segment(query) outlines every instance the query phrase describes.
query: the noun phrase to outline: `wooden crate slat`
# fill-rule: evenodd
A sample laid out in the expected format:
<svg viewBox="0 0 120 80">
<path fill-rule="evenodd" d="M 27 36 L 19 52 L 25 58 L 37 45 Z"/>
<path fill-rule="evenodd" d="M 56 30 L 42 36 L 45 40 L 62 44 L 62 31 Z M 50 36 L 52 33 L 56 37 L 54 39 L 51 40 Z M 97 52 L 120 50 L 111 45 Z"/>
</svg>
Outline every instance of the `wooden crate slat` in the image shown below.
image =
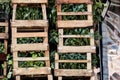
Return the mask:
<svg viewBox="0 0 120 80">
<path fill-rule="evenodd" d="M 90 62 L 90 60 L 58 60 L 59 63 L 85 63 Z"/>
<path fill-rule="evenodd" d="M 0 76 L 0 80 L 2 80 L 4 77 L 5 76 Z"/>
<path fill-rule="evenodd" d="M 96 51 L 96 47 L 94 46 L 62 46 L 58 47 L 58 52 L 61 53 L 66 53 L 79 52 L 79 53 L 84 52 L 82 53 L 86 52 L 95 53 Z"/>
<path fill-rule="evenodd" d="M 56 2 L 57 4 L 68 3 L 82 3 L 91 4 L 92 3 L 91 0 L 57 0 Z"/>
<path fill-rule="evenodd" d="M 68 15 L 92 15 L 92 12 L 57 12 L 58 17 L 59 16 Z"/>
<path fill-rule="evenodd" d="M 49 60 L 49 57 L 40 57 L 34 58 L 28 57 L 30 58 L 26 57 L 22 57 L 20 58 L 14 58 L 14 61 L 44 61 Z"/>
<path fill-rule="evenodd" d="M 66 38 L 89 38 L 93 36 L 89 35 L 59 35 L 59 37 Z"/>
<path fill-rule="evenodd" d="M 13 52 L 16 51 L 28 51 L 37 50 L 35 51 L 39 50 L 37 51 L 42 50 L 47 50 L 48 48 L 48 44 L 40 43 L 35 43 L 33 44 L 18 44 L 11 46 Z"/>
<path fill-rule="evenodd" d="M 50 74 L 51 72 L 51 71 L 50 67 L 41 67 L 39 68 L 21 68 L 13 69 L 13 74 L 16 75 L 32 75 L 45 74 Z"/>
<path fill-rule="evenodd" d="M 7 27 L 8 26 L 8 22 L 0 22 L 0 26 L 4 26 Z"/>
<path fill-rule="evenodd" d="M 55 69 L 55 76 L 91 76 L 92 74 L 92 70 L 80 69 Z"/>
<path fill-rule="evenodd" d="M 0 39 L 7 39 L 8 38 L 8 34 L 6 33 L 0 33 Z"/>
<path fill-rule="evenodd" d="M 88 20 L 80 20 L 82 21 L 78 20 L 72 20 L 62 21 L 58 20 L 57 23 L 58 28 L 73 28 L 78 27 L 79 28 L 86 27 L 93 26 L 93 21 L 91 20 L 92 21 Z"/>
<path fill-rule="evenodd" d="M 30 32 L 32 33 L 28 32 L 30 33 L 19 33 L 13 34 L 13 37 L 17 38 L 26 37 L 47 37 L 47 32 Z"/>
<path fill-rule="evenodd" d="M 41 3 L 47 3 L 49 1 L 47 0 L 12 0 L 12 4 L 13 3 L 21 4 L 20 3 L 28 4 L 32 3 L 33 4 L 38 3 L 36 4 Z"/>
<path fill-rule="evenodd" d="M 41 27 L 47 27 L 48 25 L 48 21 L 46 20 L 14 20 L 16 21 L 12 21 L 11 24 L 12 27 L 34 27 L 32 26 Z"/>
</svg>

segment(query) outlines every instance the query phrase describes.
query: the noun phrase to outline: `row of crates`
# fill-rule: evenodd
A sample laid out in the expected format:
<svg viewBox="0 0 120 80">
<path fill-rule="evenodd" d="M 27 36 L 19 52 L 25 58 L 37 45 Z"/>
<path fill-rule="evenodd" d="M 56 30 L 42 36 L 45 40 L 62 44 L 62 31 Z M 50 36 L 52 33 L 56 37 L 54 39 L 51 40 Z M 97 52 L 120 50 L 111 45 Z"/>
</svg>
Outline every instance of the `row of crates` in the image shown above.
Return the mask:
<svg viewBox="0 0 120 80">
<path fill-rule="evenodd" d="M 11 40 L 12 38 L 11 46 L 11 50 L 13 57 L 13 74 L 16 78 L 16 80 L 21 80 L 21 76 L 39 76 L 44 75 L 48 77 L 48 80 L 53 80 L 53 79 L 50 66 L 50 56 L 49 52 L 48 35 L 48 24 L 47 15 L 46 6 L 48 3 L 48 1 L 46 0 L 12 0 L 12 8 L 13 8 L 11 24 L 11 35 L 12 33 Z M 77 76 L 81 76 L 90 77 L 90 80 L 95 80 L 94 76 L 93 78 L 92 62 L 91 57 L 92 53 L 96 53 L 96 48 L 94 42 L 94 36 L 88 35 L 90 34 L 83 35 L 77 34 L 65 35 L 64 33 L 65 29 L 72 29 L 77 28 L 82 29 L 89 28 L 90 33 L 93 34 L 94 34 L 93 24 L 92 13 L 92 1 L 90 0 L 56 0 L 57 16 L 57 22 L 56 26 L 58 27 L 59 40 L 57 53 L 55 53 L 55 64 L 54 75 L 58 77 L 58 80 L 62 80 L 62 77 Z M 24 6 L 34 7 L 37 8 L 41 8 L 43 18 L 38 20 L 25 20 L 17 19 L 16 16 L 17 10 L 19 7 L 23 7 Z M 81 38 L 85 38 L 89 39 L 90 43 L 90 45 L 80 46 L 65 46 L 64 43 L 64 39 L 66 39 L 67 38 L 76 38 L 80 39 Z M 86 7 L 86 11 L 82 12 L 83 11 L 73 12 L 75 11 L 67 12 L 63 12 L 62 9 L 63 4 L 84 4 Z M 76 53 L 80 54 L 84 54 L 88 57 L 86 59 L 82 60 L 74 60 L 76 59 L 70 60 L 61 60 L 60 57 L 61 54 L 76 54 Z M 87 67 L 84 69 L 64 69 L 60 68 L 60 64 L 62 63 L 78 63 L 82 64 L 82 63 L 86 64 Z M 64 16 L 87 16 L 87 19 L 83 20 L 66 20 L 62 19 L 63 17 Z M 20 66 L 18 65 L 22 63 L 26 63 L 28 62 L 40 62 L 44 63 L 44 66 L 40 67 L 34 65 L 26 67 L 24 66 Z M 35 38 L 42 39 L 41 41 L 35 42 L 27 42 L 19 43 L 19 40 L 24 38 Z M 37 55 L 42 52 L 43 56 L 38 56 L 34 58 L 31 56 L 31 52 L 33 52 L 33 51 L 38 53 Z M 8 35 L 8 30 L 7 30 L 4 36 L 6 39 L 6 35 Z M 19 56 L 22 55 L 25 54 L 28 56 Z M 3 25 L 4 27 L 3 23 L 0 23 L 2 27 Z M 8 27 L 8 23 L 4 25 L 6 26 L 7 25 Z M 4 43 L 7 44 L 7 42 Z"/>
</svg>

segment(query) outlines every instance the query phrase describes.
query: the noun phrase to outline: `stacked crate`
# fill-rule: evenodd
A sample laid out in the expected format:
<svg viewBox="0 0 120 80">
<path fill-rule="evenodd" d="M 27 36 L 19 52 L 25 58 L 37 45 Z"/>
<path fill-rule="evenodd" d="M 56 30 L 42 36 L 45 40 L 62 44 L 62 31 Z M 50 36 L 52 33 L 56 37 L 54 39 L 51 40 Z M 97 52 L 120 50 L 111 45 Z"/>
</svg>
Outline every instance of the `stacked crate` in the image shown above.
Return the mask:
<svg viewBox="0 0 120 80">
<path fill-rule="evenodd" d="M 6 59 L 7 51 L 8 47 L 7 49 L 8 37 L 8 19 L 7 15 L 9 15 L 5 12 L 5 8 L 3 11 L 1 8 L 0 12 L 0 16 L 1 14 L 0 19 L 0 45 L 1 43 L 0 50 L 1 50 L 0 55 L 0 63 L 1 61 L 4 65 L 4 68 L 2 68 L 4 69 L 0 68 L 0 72 L 4 73 L 2 74 L 4 75 L 0 75 L 0 80 L 4 77 L 6 76 L 7 69 L 6 66 Z M 4 5 L 5 4 L 0 4 L 0 5 Z M 0 65 L 1 67 L 1 63 Z"/>
<path fill-rule="evenodd" d="M 91 63 L 92 63 L 91 57 L 92 53 L 95 53 L 96 52 L 96 48 L 94 43 L 94 39 L 93 35 L 78 35 L 80 34 L 76 35 L 65 35 L 64 32 L 65 29 L 72 29 L 79 28 L 83 29 L 88 28 L 90 29 L 90 33 L 93 34 L 94 34 L 94 31 L 92 27 L 93 26 L 92 11 L 92 4 L 91 0 L 56 0 L 57 12 L 57 24 L 59 36 L 58 53 L 55 54 L 55 76 L 59 77 L 58 78 L 58 80 L 62 80 L 62 77 L 79 76 L 80 78 L 80 76 L 91 77 L 92 75 L 92 67 Z M 64 39 L 66 39 L 67 38 L 88 38 L 90 41 L 90 45 L 80 46 L 65 46 L 64 43 Z M 86 4 L 87 6 L 87 11 L 83 12 L 63 12 L 62 9 L 63 4 Z M 68 59 L 62 60 L 60 59 L 60 55 L 63 54 L 67 54 L 69 55 L 71 53 L 79 53 L 83 54 L 85 53 L 87 57 L 87 59 L 85 60 L 66 60 Z M 59 64 L 61 63 L 86 63 L 87 65 L 86 69 L 61 69 Z M 85 15 L 87 16 L 87 20 L 62 20 L 63 16 L 76 16 L 76 15 L 78 16 Z"/>
<path fill-rule="evenodd" d="M 51 70 L 50 65 L 49 53 L 48 36 L 48 23 L 46 9 L 46 5 L 48 1 L 46 0 L 12 0 L 13 11 L 12 22 L 11 20 L 12 36 L 12 43 L 11 50 L 13 54 L 13 73 L 16 77 L 16 80 L 21 80 L 20 76 L 35 76 L 44 75 L 48 76 L 48 80 L 52 80 Z M 17 7 L 21 7 L 19 6 L 23 6 L 36 7 L 34 8 L 39 7 L 41 7 L 42 11 L 42 13 L 43 19 L 41 20 L 18 20 L 16 19 L 16 15 Z M 25 61 L 45 61 L 45 66 L 41 67 L 37 66 L 39 67 L 21 67 L 19 66 L 19 62 L 23 62 Z M 37 58 L 29 57 L 20 57 L 19 54 L 22 54 L 18 52 L 23 52 L 25 54 L 29 53 L 29 51 L 42 51 L 44 52 L 44 56 L 42 57 L 35 57 Z M 37 43 L 28 43 L 18 44 L 18 38 L 43 38 L 43 42 Z"/>
</svg>

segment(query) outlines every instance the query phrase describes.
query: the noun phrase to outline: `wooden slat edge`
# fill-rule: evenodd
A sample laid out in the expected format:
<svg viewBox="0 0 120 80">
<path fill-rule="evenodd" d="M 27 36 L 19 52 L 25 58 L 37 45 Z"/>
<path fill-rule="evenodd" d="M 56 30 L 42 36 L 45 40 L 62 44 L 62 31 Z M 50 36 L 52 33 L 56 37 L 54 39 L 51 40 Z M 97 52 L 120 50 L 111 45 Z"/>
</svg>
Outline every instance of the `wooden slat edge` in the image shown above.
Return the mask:
<svg viewBox="0 0 120 80">
<path fill-rule="evenodd" d="M 47 32 L 32 32 L 34 33 L 30 32 L 32 33 L 19 33 L 13 34 L 13 37 L 17 38 L 26 37 L 47 37 Z"/>
<path fill-rule="evenodd" d="M 57 15 L 65 15 L 63 16 L 68 15 L 92 15 L 92 13 L 90 12 L 57 12 Z"/>
<path fill-rule="evenodd" d="M 89 27 L 93 26 L 93 20 L 89 21 L 90 20 L 68 20 L 66 21 L 57 21 L 57 24 L 58 28 L 69 28 L 82 27 L 80 28 L 85 27 Z"/>
<path fill-rule="evenodd" d="M 6 33 L 0 33 L 0 39 L 8 39 L 8 34 Z"/>
<path fill-rule="evenodd" d="M 38 3 L 36 4 L 41 3 L 48 3 L 48 0 L 12 0 L 13 5 L 15 3 L 19 4 L 21 3 L 24 4 L 22 3 L 27 4 L 33 3 L 32 4 Z"/>
<path fill-rule="evenodd" d="M 75 53 L 73 52 L 84 53 L 88 53 L 86 52 L 95 53 L 96 51 L 96 47 L 94 46 L 59 46 L 58 48 L 58 52 L 61 53 L 73 53 L 71 52 Z"/>
<path fill-rule="evenodd" d="M 49 57 L 39 57 L 35 58 L 29 57 L 30 58 L 26 57 L 22 57 L 20 58 L 14 58 L 14 61 L 44 61 L 49 60 Z"/>
<path fill-rule="evenodd" d="M 6 22 L 0 22 L 0 26 L 4 26 L 7 27 L 8 25 L 8 23 Z"/>
<path fill-rule="evenodd" d="M 32 44 L 20 44 L 12 45 L 11 47 L 13 52 L 16 51 L 30 51 L 34 50 L 38 51 L 43 50 L 47 50 L 48 48 L 48 44 L 40 43 L 36 43 Z"/>
<path fill-rule="evenodd" d="M 59 63 L 85 63 L 90 62 L 90 60 L 58 60 Z"/>
<path fill-rule="evenodd" d="M 93 36 L 89 35 L 59 35 L 59 37 L 68 38 L 89 38 Z"/>
<path fill-rule="evenodd" d="M 80 69 L 55 69 L 55 76 L 91 76 L 92 74 L 92 70 Z"/>
<path fill-rule="evenodd" d="M 49 67 L 42 67 L 38 68 L 23 68 L 13 69 L 13 74 L 16 75 L 31 75 L 44 74 L 51 74 L 51 68 Z"/>
<path fill-rule="evenodd" d="M 34 27 L 32 26 L 41 27 L 47 27 L 48 25 L 48 21 L 46 20 L 16 20 L 13 22 L 12 20 L 11 25 L 13 27 Z"/>
<path fill-rule="evenodd" d="M 68 3 L 82 3 L 91 4 L 92 3 L 91 0 L 57 0 L 56 2 L 57 4 Z"/>
</svg>

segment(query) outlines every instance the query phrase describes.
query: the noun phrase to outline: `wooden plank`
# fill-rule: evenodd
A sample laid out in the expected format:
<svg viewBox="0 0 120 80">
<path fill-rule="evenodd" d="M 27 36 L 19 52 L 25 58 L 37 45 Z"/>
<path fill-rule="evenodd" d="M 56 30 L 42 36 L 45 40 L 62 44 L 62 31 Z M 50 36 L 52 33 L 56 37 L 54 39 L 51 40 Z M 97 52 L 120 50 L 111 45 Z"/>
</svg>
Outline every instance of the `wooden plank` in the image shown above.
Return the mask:
<svg viewBox="0 0 120 80">
<path fill-rule="evenodd" d="M 14 20 L 16 21 L 12 21 L 11 24 L 12 27 L 35 27 L 33 26 L 40 27 L 47 27 L 48 25 L 48 21 L 46 20 Z"/>
<path fill-rule="evenodd" d="M 29 57 L 22 57 L 20 58 L 14 58 L 14 61 L 44 61 L 49 60 L 49 57 L 39 57 L 35 58 Z"/>
<path fill-rule="evenodd" d="M 0 39 L 8 39 L 8 34 L 6 33 L 0 33 Z"/>
<path fill-rule="evenodd" d="M 59 63 L 86 63 L 90 62 L 90 60 L 58 60 Z"/>
<path fill-rule="evenodd" d="M 67 15 L 92 15 L 92 12 L 57 12 L 57 15 L 62 15 L 60 16 Z"/>
<path fill-rule="evenodd" d="M 29 33 L 31 32 L 26 33 L 22 32 L 24 33 L 19 33 L 13 34 L 14 39 L 15 38 L 28 37 L 47 37 L 47 32 L 33 32 Z"/>
<path fill-rule="evenodd" d="M 58 64 L 59 57 L 58 53 L 55 53 L 55 69 L 59 69 L 59 62 Z"/>
<path fill-rule="evenodd" d="M 62 80 L 62 77 L 58 77 L 58 80 Z"/>
<path fill-rule="evenodd" d="M 46 5 L 44 4 L 40 5 L 42 6 L 42 8 L 43 20 L 47 20 L 47 16 L 46 9 Z"/>
<path fill-rule="evenodd" d="M 5 61 L 7 56 L 6 54 L 0 54 L 0 61 Z"/>
<path fill-rule="evenodd" d="M 93 36 L 89 35 L 59 35 L 59 37 L 66 38 L 89 38 Z"/>
<path fill-rule="evenodd" d="M 68 3 L 82 3 L 91 4 L 92 3 L 91 0 L 57 0 L 56 2 L 57 4 Z"/>
<path fill-rule="evenodd" d="M 87 7 L 87 11 L 92 13 L 92 4 L 88 4 Z M 92 15 L 88 15 L 88 20 L 91 20 L 89 21 L 93 20 L 93 16 Z"/>
<path fill-rule="evenodd" d="M 3 26 L 8 27 L 8 22 L 0 22 L 0 26 Z"/>
<path fill-rule="evenodd" d="M 87 52 L 94 53 L 96 52 L 96 47 L 94 46 L 62 46 L 58 47 L 58 52 L 61 53 L 73 53 L 71 52 L 75 53 L 73 52 L 83 53 Z"/>
<path fill-rule="evenodd" d="M 48 80 L 53 80 L 53 76 L 52 75 L 48 75 Z"/>
<path fill-rule="evenodd" d="M 28 4 L 32 3 L 33 4 L 38 3 L 36 4 L 41 3 L 48 3 L 48 0 L 12 0 L 12 3 L 15 3 L 20 4 L 20 3 L 24 4 Z"/>
<path fill-rule="evenodd" d="M 46 62 L 46 66 L 49 67 L 50 67 L 50 59 L 49 59 L 45 61 Z M 48 57 L 49 58 L 49 49 L 45 51 L 45 57 Z"/>
<path fill-rule="evenodd" d="M 63 38 L 61 37 L 59 37 L 59 44 L 58 42 L 59 46 L 63 46 Z M 59 29 L 58 33 L 59 31 L 59 36 L 62 36 L 63 34 L 63 29 Z"/>
<path fill-rule="evenodd" d="M 12 21 L 15 21 L 16 17 L 16 14 L 17 4 L 14 4 L 13 7 L 13 12 L 12 17 Z"/>
<path fill-rule="evenodd" d="M 92 62 L 91 57 L 91 53 L 87 53 L 87 59 L 89 62 L 87 63 L 87 67 L 88 71 L 90 69 L 92 69 L 92 67 L 91 60 Z"/>
<path fill-rule="evenodd" d="M 5 77 L 4 76 L 0 76 L 0 80 L 3 80 L 1 79 Z"/>
<path fill-rule="evenodd" d="M 68 76 L 66 77 L 71 76 L 91 76 L 92 74 L 92 70 L 80 69 L 55 69 L 55 76 Z"/>
<path fill-rule="evenodd" d="M 13 74 L 16 75 L 33 75 L 46 74 L 51 74 L 51 68 L 49 67 L 42 67 L 38 68 L 21 68 L 13 69 Z"/>
<path fill-rule="evenodd" d="M 62 21 L 58 20 L 57 23 L 58 28 L 73 28 L 78 27 L 78 28 L 82 27 L 80 28 L 85 27 L 89 27 L 93 25 L 93 21 L 91 20 L 92 21 L 88 20 L 72 20 Z"/>
<path fill-rule="evenodd" d="M 11 47 L 13 52 L 16 51 L 28 51 L 37 50 L 35 51 L 39 50 L 37 51 L 42 50 L 47 50 L 48 48 L 48 44 L 42 43 L 36 43 L 32 44 L 20 44 L 12 45 Z"/>
</svg>

